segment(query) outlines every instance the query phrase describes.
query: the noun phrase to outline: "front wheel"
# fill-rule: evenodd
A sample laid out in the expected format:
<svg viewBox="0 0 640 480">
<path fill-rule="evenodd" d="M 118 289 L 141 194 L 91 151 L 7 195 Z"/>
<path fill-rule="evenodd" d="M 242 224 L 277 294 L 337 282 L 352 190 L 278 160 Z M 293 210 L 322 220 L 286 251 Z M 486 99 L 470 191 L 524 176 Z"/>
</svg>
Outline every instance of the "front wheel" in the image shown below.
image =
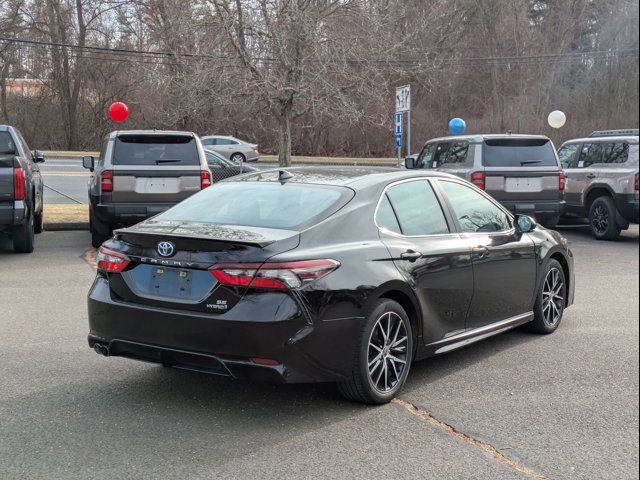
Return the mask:
<svg viewBox="0 0 640 480">
<path fill-rule="evenodd" d="M 394 301 L 386 299 L 380 299 L 372 308 L 371 312 L 366 317 L 355 354 L 352 378 L 339 384 L 340 393 L 345 397 L 351 400 L 368 404 L 381 404 L 386 403 L 393 399 L 403 386 L 409 373 L 413 352 L 413 336 L 409 318 L 401 305 Z"/>
<path fill-rule="evenodd" d="M 562 319 L 567 299 L 567 287 L 564 271 L 560 263 L 552 258 L 545 269 L 544 279 L 538 293 L 534 307 L 534 321 L 524 325 L 524 329 L 534 333 L 547 334 L 553 333 L 558 327 Z"/>
<path fill-rule="evenodd" d="M 589 212 L 589 222 L 592 232 L 596 239 L 601 240 L 613 240 L 619 237 L 621 230 L 616 221 L 616 207 L 612 198 L 607 196 L 603 196 L 595 199 L 591 205 Z"/>
</svg>

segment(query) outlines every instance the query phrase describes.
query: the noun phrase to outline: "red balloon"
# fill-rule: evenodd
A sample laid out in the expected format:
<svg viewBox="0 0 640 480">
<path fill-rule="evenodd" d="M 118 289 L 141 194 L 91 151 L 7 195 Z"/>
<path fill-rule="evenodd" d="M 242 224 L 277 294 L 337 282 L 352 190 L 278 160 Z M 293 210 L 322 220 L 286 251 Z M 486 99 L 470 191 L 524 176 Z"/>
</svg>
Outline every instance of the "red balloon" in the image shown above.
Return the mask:
<svg viewBox="0 0 640 480">
<path fill-rule="evenodd" d="M 114 122 L 119 123 L 125 122 L 129 115 L 129 110 L 126 104 L 119 102 L 115 102 L 110 105 L 108 112 L 110 117 Z"/>
</svg>

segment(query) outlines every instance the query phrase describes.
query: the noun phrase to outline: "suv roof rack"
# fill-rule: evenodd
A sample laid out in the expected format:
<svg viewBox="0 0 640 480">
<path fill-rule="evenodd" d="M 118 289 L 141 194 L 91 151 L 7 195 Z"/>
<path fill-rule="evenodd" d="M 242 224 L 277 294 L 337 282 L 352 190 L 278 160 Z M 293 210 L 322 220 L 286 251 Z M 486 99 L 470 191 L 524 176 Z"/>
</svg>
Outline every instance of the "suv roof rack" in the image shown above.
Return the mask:
<svg viewBox="0 0 640 480">
<path fill-rule="evenodd" d="M 619 129 L 617 130 L 605 130 L 595 131 L 590 134 L 588 138 L 596 137 L 600 137 L 623 136 L 639 136 L 639 129 Z"/>
</svg>

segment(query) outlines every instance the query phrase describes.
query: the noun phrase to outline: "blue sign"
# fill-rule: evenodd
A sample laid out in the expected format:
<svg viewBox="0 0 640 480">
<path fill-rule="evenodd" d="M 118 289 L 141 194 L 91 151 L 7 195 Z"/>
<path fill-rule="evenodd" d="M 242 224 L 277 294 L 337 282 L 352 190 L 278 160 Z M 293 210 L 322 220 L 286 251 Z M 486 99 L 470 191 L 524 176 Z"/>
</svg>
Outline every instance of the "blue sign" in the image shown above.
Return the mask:
<svg viewBox="0 0 640 480">
<path fill-rule="evenodd" d="M 396 113 L 395 116 L 395 132 L 396 136 L 398 135 L 402 135 L 403 131 L 403 114 L 401 113 Z"/>
<path fill-rule="evenodd" d="M 395 144 L 396 148 L 401 148 L 402 146 L 402 134 L 397 134 L 396 137 Z"/>
</svg>

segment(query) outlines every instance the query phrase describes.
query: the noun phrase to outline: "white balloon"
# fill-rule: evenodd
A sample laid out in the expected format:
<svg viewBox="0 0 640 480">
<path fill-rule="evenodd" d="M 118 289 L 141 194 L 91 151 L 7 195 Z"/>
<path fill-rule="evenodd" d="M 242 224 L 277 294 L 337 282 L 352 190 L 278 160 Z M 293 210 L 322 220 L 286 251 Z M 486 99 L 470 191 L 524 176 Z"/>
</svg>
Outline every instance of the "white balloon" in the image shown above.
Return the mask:
<svg viewBox="0 0 640 480">
<path fill-rule="evenodd" d="M 550 113 L 548 117 L 548 121 L 549 125 L 553 128 L 560 128 L 565 125 L 566 121 L 566 115 L 561 111 L 557 110 Z"/>
</svg>

